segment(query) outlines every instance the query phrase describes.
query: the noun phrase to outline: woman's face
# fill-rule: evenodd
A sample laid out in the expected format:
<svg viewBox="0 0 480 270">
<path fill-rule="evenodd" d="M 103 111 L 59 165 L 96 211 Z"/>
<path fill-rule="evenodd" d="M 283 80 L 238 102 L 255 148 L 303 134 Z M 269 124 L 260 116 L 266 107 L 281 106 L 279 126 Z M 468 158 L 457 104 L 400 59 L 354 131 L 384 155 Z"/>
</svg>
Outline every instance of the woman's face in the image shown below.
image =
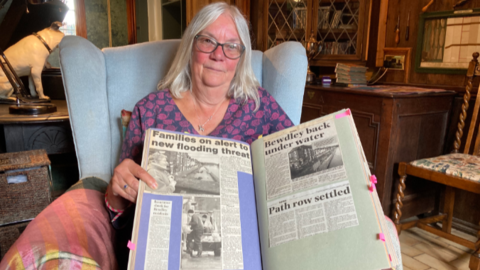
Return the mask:
<svg viewBox="0 0 480 270">
<path fill-rule="evenodd" d="M 221 46 L 218 46 L 215 51 L 209 53 L 205 53 L 198 50 L 194 43 L 193 47 L 192 66 L 193 83 L 198 87 L 206 87 L 213 88 L 224 87 L 228 89 L 235 74 L 237 64 L 240 59 L 229 59 L 224 54 Z M 218 19 L 198 34 L 210 37 L 222 44 L 226 42 L 235 43 L 241 43 L 234 21 L 229 15 L 222 14 Z"/>
<path fill-rule="evenodd" d="M 169 164 L 167 160 L 167 156 L 165 155 L 163 151 L 159 152 L 158 152 L 155 158 L 156 165 L 161 167 L 166 170 L 167 169 Z"/>
</svg>

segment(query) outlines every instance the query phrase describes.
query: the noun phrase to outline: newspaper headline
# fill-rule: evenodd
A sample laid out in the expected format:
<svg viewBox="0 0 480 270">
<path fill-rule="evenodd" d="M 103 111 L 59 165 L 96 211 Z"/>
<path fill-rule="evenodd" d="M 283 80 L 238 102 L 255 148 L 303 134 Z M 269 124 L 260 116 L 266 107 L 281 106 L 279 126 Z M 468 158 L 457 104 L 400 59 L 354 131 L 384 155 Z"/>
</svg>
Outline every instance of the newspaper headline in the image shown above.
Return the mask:
<svg viewBox="0 0 480 270">
<path fill-rule="evenodd" d="M 348 185 L 344 190 L 340 190 L 334 189 L 315 196 L 308 198 L 303 198 L 300 200 L 289 203 L 285 200 L 281 202 L 279 206 L 273 206 L 269 207 L 269 215 L 282 212 L 285 210 L 292 209 L 312 204 L 326 200 L 336 198 L 341 196 L 350 194 L 350 188 Z"/>
<path fill-rule="evenodd" d="M 153 131 L 151 142 L 151 146 L 161 147 L 162 148 L 173 149 L 192 152 L 212 153 L 216 155 L 219 154 L 219 150 L 222 155 L 238 156 L 244 158 L 250 159 L 250 151 L 249 147 L 240 143 L 220 139 L 218 140 L 213 140 L 206 138 L 201 138 L 180 134 L 169 134 L 158 131 Z"/>
<path fill-rule="evenodd" d="M 273 140 L 265 141 L 265 155 L 269 155 L 295 146 L 299 146 L 316 140 L 324 138 L 325 134 L 323 131 L 330 128 L 332 123 L 330 122 L 324 122 L 317 126 L 313 127 L 308 127 L 303 130 L 293 133 L 293 132 L 283 137 Z"/>
<path fill-rule="evenodd" d="M 268 203 L 269 219 L 269 240 L 270 248 L 281 244 L 319 234 L 359 225 L 350 185 L 347 180 L 313 190 L 302 192 L 289 196 L 284 199 L 279 199 Z"/>
</svg>

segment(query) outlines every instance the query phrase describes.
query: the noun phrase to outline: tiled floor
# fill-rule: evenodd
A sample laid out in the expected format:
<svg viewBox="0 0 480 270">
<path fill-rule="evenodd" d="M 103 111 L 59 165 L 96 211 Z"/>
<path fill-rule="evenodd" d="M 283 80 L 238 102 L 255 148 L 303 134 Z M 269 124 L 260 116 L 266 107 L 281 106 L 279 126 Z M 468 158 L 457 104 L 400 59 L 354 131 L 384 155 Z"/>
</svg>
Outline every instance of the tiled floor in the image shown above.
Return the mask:
<svg viewBox="0 0 480 270">
<path fill-rule="evenodd" d="M 472 250 L 450 241 L 417 228 L 412 228 L 401 233 L 400 237 L 403 265 L 405 270 L 463 270 L 468 270 L 469 261 Z M 476 241 L 475 237 L 456 230 L 452 230 L 454 234 L 472 241 Z"/>
</svg>

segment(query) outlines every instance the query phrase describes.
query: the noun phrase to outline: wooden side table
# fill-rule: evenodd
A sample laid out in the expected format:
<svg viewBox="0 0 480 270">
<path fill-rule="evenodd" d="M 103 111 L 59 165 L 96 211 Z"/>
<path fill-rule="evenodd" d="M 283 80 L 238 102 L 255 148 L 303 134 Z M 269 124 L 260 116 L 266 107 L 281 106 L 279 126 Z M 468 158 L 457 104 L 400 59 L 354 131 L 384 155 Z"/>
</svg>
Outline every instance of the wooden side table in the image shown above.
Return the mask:
<svg viewBox="0 0 480 270">
<path fill-rule="evenodd" d="M 23 115 L 15 115 L 9 114 L 9 105 L 0 104 L 0 153 L 7 152 L 15 152 L 39 149 L 45 149 L 52 163 L 53 183 L 54 183 L 52 195 L 55 198 L 60 195 L 74 183 L 78 180 L 79 174 L 69 117 L 67 105 L 65 100 L 51 100 L 57 107 L 57 112 L 49 114 L 43 114 L 35 116 Z"/>
<path fill-rule="evenodd" d="M 0 124 L 3 128 L 5 139 L 5 152 L 13 152 L 40 149 L 46 149 L 48 154 L 54 154 L 65 153 L 74 151 L 73 142 L 69 120 L 68 110 L 65 100 L 55 100 L 51 101 L 57 106 L 57 112 L 49 114 L 44 114 L 35 116 L 23 115 L 15 115 L 9 114 L 9 105 L 0 104 Z"/>
<path fill-rule="evenodd" d="M 455 95 L 454 91 L 426 92 L 417 93 L 413 88 L 411 93 L 384 92 L 338 87 L 307 86 L 305 91 L 301 122 L 308 121 L 344 108 L 350 108 L 358 131 L 371 172 L 376 175 L 378 180 L 377 189 L 385 214 L 389 216 L 394 205 L 393 197 L 398 179 L 397 168 L 400 161 L 409 161 L 442 154 L 452 101 Z M 435 199 L 438 194 L 436 187 L 418 180 L 415 184 L 410 184 L 405 197 L 402 217 L 406 218 L 433 210 L 435 205 Z"/>
</svg>

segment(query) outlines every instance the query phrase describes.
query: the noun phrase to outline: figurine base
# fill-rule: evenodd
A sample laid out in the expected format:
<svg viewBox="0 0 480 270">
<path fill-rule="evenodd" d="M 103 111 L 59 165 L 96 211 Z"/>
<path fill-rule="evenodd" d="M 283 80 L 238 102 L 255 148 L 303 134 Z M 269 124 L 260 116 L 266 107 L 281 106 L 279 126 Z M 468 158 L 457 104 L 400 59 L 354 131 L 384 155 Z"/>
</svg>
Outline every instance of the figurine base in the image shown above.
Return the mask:
<svg viewBox="0 0 480 270">
<path fill-rule="evenodd" d="M 42 104 L 49 103 L 52 101 L 49 99 L 44 99 L 25 97 L 20 97 L 20 104 Z M 3 98 L 0 98 L 0 104 L 8 104 L 13 105 L 17 104 L 17 98 L 13 97 L 5 98 L 1 97 Z"/>
<path fill-rule="evenodd" d="M 9 109 L 10 114 L 29 115 L 35 115 L 42 114 L 53 113 L 57 111 L 57 107 L 53 104 L 45 104 L 27 105 L 23 105 L 22 104 L 18 105 L 10 106 Z"/>
</svg>

